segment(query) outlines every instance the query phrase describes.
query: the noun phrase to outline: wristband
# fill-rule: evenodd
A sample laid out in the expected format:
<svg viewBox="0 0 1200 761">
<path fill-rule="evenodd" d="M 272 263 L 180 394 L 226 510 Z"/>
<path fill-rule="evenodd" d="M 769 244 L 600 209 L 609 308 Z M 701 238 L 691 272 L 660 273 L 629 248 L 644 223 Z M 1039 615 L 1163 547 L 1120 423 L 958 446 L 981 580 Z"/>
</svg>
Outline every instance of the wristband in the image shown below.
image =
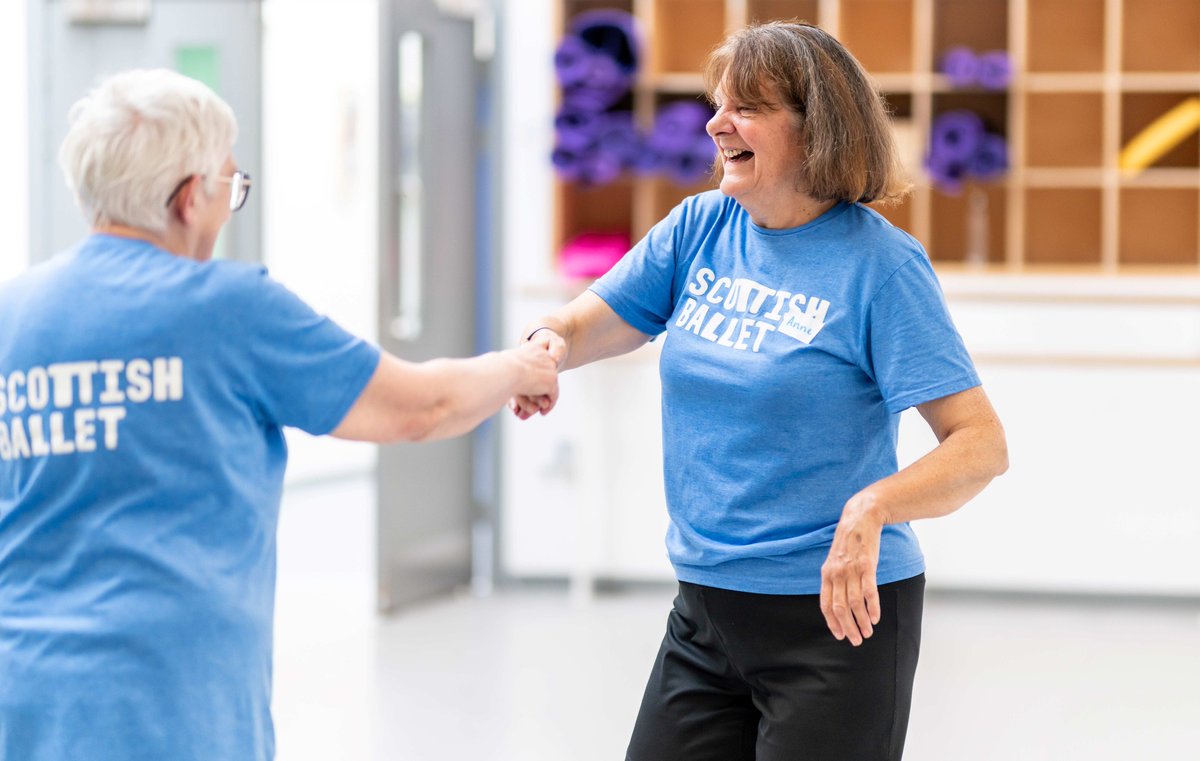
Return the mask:
<svg viewBox="0 0 1200 761">
<path fill-rule="evenodd" d="M 528 335 L 525 340 L 527 342 L 531 340 L 536 333 L 542 330 L 550 330 L 555 333 L 554 329 L 548 326 L 541 326 L 536 328 L 530 333 Z"/>
</svg>

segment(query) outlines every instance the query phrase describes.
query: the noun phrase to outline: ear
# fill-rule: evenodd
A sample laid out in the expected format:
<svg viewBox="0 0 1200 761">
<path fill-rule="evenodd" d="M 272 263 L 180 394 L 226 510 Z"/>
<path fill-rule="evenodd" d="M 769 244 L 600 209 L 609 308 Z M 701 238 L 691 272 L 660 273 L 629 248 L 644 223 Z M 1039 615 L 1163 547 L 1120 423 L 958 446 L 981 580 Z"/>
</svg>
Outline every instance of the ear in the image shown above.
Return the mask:
<svg viewBox="0 0 1200 761">
<path fill-rule="evenodd" d="M 170 205 L 170 213 L 186 225 L 194 221 L 197 213 L 196 203 L 196 194 L 199 183 L 203 181 L 199 175 L 195 175 L 186 182 L 175 196 Z"/>
</svg>

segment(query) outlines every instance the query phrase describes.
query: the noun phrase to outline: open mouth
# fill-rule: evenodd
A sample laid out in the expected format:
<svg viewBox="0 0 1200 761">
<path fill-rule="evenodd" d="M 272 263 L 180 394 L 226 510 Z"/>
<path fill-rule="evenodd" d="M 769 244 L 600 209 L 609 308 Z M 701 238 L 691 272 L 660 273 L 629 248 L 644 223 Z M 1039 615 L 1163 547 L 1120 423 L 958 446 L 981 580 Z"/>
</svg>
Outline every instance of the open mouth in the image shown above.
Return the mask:
<svg viewBox="0 0 1200 761">
<path fill-rule="evenodd" d="M 755 155 L 751 151 L 739 149 L 728 148 L 721 151 L 726 162 L 734 163 L 738 163 L 750 160 Z"/>
</svg>

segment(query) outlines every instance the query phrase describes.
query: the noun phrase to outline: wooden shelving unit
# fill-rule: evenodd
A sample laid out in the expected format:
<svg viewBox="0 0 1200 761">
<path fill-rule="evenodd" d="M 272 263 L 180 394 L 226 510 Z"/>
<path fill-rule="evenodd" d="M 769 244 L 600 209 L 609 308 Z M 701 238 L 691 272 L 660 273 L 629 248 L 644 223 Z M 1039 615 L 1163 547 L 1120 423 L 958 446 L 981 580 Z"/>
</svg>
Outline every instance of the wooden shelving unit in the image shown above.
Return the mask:
<svg viewBox="0 0 1200 761">
<path fill-rule="evenodd" d="M 1149 168 L 1133 176 L 1120 172 L 1116 160 L 1123 144 L 1171 106 L 1200 93 L 1200 3 L 1195 0 L 628 0 L 622 2 L 562 0 L 563 25 L 575 14 L 596 7 L 616 7 L 636 14 L 646 36 L 647 55 L 632 98 L 637 122 L 648 127 L 659 104 L 669 100 L 701 96 L 700 68 L 707 52 L 729 32 L 753 21 L 796 18 L 819 24 L 840 38 L 864 64 L 892 106 L 898 135 L 917 189 L 904 205 L 879 210 L 922 241 L 941 268 L 963 266 L 1012 272 L 1065 271 L 1107 273 L 1155 270 L 1200 274 L 1200 135 L 1194 135 Z M 931 122 L 938 114 L 961 107 L 973 110 L 1008 141 L 1011 167 L 1006 177 L 955 197 L 932 187 L 922 168 Z M 557 242 L 598 225 L 629 232 L 636 241 L 680 199 L 710 186 L 679 187 L 664 179 L 630 178 L 602 188 L 586 189 L 559 183 Z M 935 66 L 947 50 L 961 45 L 980 51 L 1006 49 L 1015 66 L 1012 84 L 1001 92 L 953 88 Z M 972 203 L 980 215 L 986 197 L 986 261 L 979 261 L 980 225 L 969 221 Z M 968 237 L 975 234 L 975 258 L 970 259 Z"/>
</svg>

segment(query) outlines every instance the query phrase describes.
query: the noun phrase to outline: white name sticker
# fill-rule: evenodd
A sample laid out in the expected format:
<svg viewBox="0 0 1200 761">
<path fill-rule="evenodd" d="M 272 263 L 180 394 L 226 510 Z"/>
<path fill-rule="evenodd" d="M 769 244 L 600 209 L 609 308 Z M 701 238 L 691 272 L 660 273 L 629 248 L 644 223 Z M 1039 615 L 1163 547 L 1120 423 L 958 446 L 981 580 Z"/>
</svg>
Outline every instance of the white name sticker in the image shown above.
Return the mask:
<svg viewBox="0 0 1200 761">
<path fill-rule="evenodd" d="M 807 314 L 792 309 L 784 318 L 779 326 L 778 331 L 805 344 L 810 344 L 822 328 L 824 323 L 818 314 Z"/>
</svg>

